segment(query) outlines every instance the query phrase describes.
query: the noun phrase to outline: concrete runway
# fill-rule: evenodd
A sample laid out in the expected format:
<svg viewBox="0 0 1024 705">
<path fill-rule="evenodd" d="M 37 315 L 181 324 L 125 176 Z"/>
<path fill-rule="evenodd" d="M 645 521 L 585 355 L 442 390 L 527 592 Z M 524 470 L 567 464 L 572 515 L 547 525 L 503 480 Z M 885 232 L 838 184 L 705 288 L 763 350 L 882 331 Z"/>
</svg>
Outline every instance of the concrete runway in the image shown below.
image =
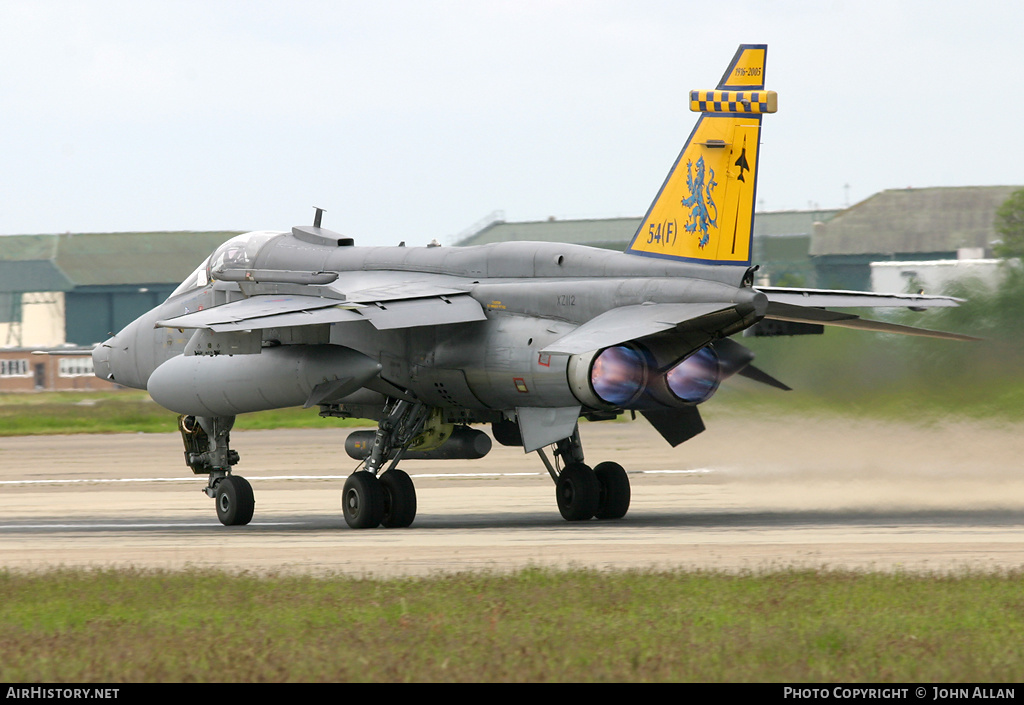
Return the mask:
<svg viewBox="0 0 1024 705">
<path fill-rule="evenodd" d="M 793 566 L 914 571 L 989 570 L 1024 567 L 1024 427 L 992 428 L 970 420 L 923 426 L 832 419 L 766 418 L 718 412 L 707 415 L 709 431 L 673 450 L 645 422 L 585 424 L 580 428 L 589 464 L 616 459 L 630 472 L 633 500 L 624 520 L 566 523 L 557 512 L 553 484 L 535 455 L 499 446 L 480 461 L 411 461 L 401 465 L 417 483 L 419 512 L 410 529 L 350 531 L 341 516 L 340 496 L 344 478 L 356 464 L 344 454 L 345 428 L 233 432 L 232 445 L 242 456 L 236 472 L 251 480 L 256 496 L 256 514 L 248 527 L 221 527 L 212 501 L 200 492 L 207 479 L 189 473 L 178 434 L 0 438 L 0 567 L 35 571 L 58 566 L 133 566 L 170 569 L 196 567 L 263 572 L 298 571 L 388 576 L 474 570 L 502 571 L 530 565 L 608 569 L 687 568 L 758 570 Z"/>
</svg>

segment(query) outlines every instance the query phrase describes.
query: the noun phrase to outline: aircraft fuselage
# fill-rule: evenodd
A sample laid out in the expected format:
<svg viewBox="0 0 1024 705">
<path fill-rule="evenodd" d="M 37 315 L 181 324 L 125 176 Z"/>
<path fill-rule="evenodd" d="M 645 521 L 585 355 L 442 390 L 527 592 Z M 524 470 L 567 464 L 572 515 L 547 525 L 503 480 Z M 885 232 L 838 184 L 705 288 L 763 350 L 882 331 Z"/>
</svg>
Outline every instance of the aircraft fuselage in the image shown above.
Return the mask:
<svg viewBox="0 0 1024 705">
<path fill-rule="evenodd" d="M 358 305 L 399 319 L 382 321 L 374 316 L 345 321 L 238 329 L 220 333 L 255 339 L 244 352 L 218 351 L 236 358 L 236 364 L 244 368 L 247 356 L 281 346 L 342 346 L 380 363 L 380 378 L 418 399 L 468 421 L 491 419 L 485 412 L 526 407 L 565 407 L 582 404 L 567 378 L 572 355 L 545 353 L 545 347 L 602 314 L 626 306 L 689 303 L 715 304 L 725 309 L 715 320 L 716 329 L 701 330 L 677 344 L 659 364 L 675 362 L 721 335 L 729 335 L 757 321 L 764 310 L 764 296 L 743 284 L 746 268 L 692 264 L 564 244 L 504 243 L 466 248 L 336 247 L 306 243 L 287 232 L 270 237 L 246 264 L 246 271 L 293 273 L 337 273 L 337 277 L 327 285 L 269 281 L 226 281 L 214 279 L 203 286 L 172 295 L 163 305 L 139 318 L 97 349 L 97 368 L 128 387 L 146 388 L 155 369 L 184 352 L 192 339 L 205 333 L 192 328 L 154 327 L 155 323 L 255 297 L 319 296 L 339 305 Z M 470 304 L 480 311 L 479 319 L 447 324 L 445 309 Z M 379 405 L 384 397 L 362 392 L 347 401 L 360 407 Z M 252 386 L 275 381 L 253 363 Z M 256 409 L 238 407 L 220 412 L 242 413 Z M 180 408 L 181 413 L 203 413 L 203 408 Z"/>
</svg>

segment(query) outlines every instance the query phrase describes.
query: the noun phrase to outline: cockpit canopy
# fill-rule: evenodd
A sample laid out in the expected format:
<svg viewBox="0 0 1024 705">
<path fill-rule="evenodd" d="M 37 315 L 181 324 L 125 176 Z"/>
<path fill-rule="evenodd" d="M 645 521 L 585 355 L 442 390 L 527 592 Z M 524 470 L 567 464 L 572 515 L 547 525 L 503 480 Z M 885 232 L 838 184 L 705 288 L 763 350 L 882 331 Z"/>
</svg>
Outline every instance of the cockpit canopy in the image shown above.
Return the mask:
<svg viewBox="0 0 1024 705">
<path fill-rule="evenodd" d="M 217 273 L 232 269 L 247 269 L 253 267 L 258 253 L 266 243 L 284 233 L 277 231 L 255 231 L 238 235 L 221 244 L 172 294 L 173 296 L 204 287 L 217 277 Z"/>
<path fill-rule="evenodd" d="M 247 269 L 253 267 L 258 253 L 268 241 L 285 233 L 275 231 L 256 231 L 243 234 L 230 239 L 215 250 L 208 260 L 207 272 L 209 279 L 216 279 L 219 272 L 232 269 Z"/>
</svg>

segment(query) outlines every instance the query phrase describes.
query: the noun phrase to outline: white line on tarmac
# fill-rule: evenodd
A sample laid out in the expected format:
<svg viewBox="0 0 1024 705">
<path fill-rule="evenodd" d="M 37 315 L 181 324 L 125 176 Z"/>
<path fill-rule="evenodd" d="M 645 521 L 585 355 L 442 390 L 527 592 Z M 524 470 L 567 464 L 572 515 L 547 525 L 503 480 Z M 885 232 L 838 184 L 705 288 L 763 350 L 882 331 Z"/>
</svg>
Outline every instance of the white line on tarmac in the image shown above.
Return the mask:
<svg viewBox="0 0 1024 705">
<path fill-rule="evenodd" d="M 156 528 L 176 528 L 193 527 L 206 528 L 218 525 L 211 521 L 200 523 L 191 522 L 187 523 L 118 523 L 97 524 L 84 521 L 82 523 L 74 524 L 61 523 L 55 524 L 0 524 L 0 531 L 5 530 L 78 529 L 116 529 L 139 528 L 149 529 Z M 248 526 L 286 526 L 299 525 L 301 522 L 252 522 Z"/>
<path fill-rule="evenodd" d="M 161 478 L 81 478 L 18 480 L 0 480 L 0 486 L 21 485 L 71 484 L 136 483 L 185 482 L 194 483 L 200 475 L 189 477 Z M 497 472 L 493 473 L 410 473 L 411 478 L 453 479 L 458 478 L 504 477 L 547 476 L 545 472 L 514 472 L 504 473 Z M 245 475 L 249 482 L 291 480 L 346 480 L 349 475 L 321 475 L 253 476 Z M 630 471 L 629 474 L 669 474 L 692 475 L 713 473 L 712 469 L 701 468 L 686 470 L 654 470 Z"/>
</svg>

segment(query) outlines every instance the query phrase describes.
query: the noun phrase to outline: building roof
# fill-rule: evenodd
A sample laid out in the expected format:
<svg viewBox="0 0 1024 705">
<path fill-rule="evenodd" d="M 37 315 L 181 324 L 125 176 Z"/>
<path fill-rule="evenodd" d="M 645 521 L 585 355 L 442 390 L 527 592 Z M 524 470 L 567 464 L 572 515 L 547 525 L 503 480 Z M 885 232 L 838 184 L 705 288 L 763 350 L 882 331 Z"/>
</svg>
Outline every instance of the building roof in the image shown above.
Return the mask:
<svg viewBox="0 0 1024 705">
<path fill-rule="evenodd" d="M 916 189 L 896 189 L 883 191 L 839 213 L 827 223 L 815 227 L 811 241 L 810 255 L 846 255 L 954 252 L 961 248 L 970 247 L 990 249 L 992 241 L 997 237 L 993 227 L 995 211 L 1019 186 L 989 186 L 985 187 L 943 187 Z"/>
<path fill-rule="evenodd" d="M 516 222 L 495 221 L 490 223 L 480 230 L 456 243 L 457 246 L 479 245 L 495 242 L 520 241 L 540 241 L 615 247 L 620 250 L 633 237 L 643 218 L 629 218 L 562 220 L 549 219 L 544 221 Z"/>
<path fill-rule="evenodd" d="M 778 237 L 798 235 L 810 235 L 815 223 L 826 222 L 830 220 L 841 211 L 837 210 L 820 210 L 756 212 L 754 216 L 753 233 L 755 237 Z"/>
<path fill-rule="evenodd" d="M 499 220 L 489 222 L 478 231 L 455 243 L 458 246 L 478 245 L 494 242 L 517 241 L 541 241 L 580 244 L 623 250 L 642 223 L 643 217 L 628 218 L 559 220 L 549 219 L 544 221 L 510 222 Z M 754 236 L 767 237 L 794 235 L 809 235 L 815 222 L 826 221 L 839 211 L 833 210 L 787 211 L 756 213 L 754 221 Z"/>
<path fill-rule="evenodd" d="M 11 292 L 52 291 L 68 291 L 80 286 L 153 284 L 176 284 L 184 279 L 218 246 L 238 232 L 172 232 L 0 236 L 0 291 Z"/>
</svg>

